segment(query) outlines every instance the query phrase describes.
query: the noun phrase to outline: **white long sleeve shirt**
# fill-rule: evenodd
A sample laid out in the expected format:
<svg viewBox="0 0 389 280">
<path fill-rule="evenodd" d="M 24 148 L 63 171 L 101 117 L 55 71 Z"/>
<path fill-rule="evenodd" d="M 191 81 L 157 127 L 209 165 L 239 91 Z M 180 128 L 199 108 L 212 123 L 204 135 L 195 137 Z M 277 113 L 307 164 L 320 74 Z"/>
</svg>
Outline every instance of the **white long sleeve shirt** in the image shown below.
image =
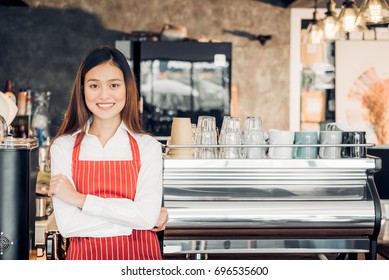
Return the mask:
<svg viewBox="0 0 389 280">
<path fill-rule="evenodd" d="M 54 195 L 53 200 L 54 212 L 57 225 L 60 232 L 64 237 L 102 237 L 126 235 L 130 235 L 133 229 L 152 229 L 155 225 L 159 216 L 162 198 L 162 153 L 160 143 L 149 135 L 141 135 L 130 132 L 122 122 L 114 136 L 103 147 L 97 137 L 88 133 L 89 129 L 89 123 L 82 142 L 79 159 L 95 161 L 112 160 L 132 160 L 132 156 L 129 139 L 127 133 L 131 134 L 137 141 L 140 153 L 141 163 L 134 201 L 126 198 L 104 198 L 88 194 L 82 209 L 65 203 Z M 74 186 L 74 182 L 72 178 L 72 155 L 74 144 L 78 131 L 72 135 L 64 135 L 56 139 L 51 147 L 51 175 L 64 174 Z"/>
</svg>

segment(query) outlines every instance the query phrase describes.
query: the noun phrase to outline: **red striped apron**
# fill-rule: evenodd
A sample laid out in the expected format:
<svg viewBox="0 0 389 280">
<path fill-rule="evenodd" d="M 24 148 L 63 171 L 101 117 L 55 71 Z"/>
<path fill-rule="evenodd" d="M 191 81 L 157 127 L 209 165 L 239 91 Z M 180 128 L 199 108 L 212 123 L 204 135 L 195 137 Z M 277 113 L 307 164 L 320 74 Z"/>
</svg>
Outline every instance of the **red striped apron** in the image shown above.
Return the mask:
<svg viewBox="0 0 389 280">
<path fill-rule="evenodd" d="M 139 170 L 141 165 L 138 145 L 135 139 L 129 134 L 130 143 L 133 160 L 128 160 L 116 161 L 112 160 L 106 161 L 95 161 L 79 160 L 80 150 L 81 144 L 74 147 L 72 157 L 72 175 L 77 191 L 81 193 L 94 195 L 105 198 L 127 198 L 133 200 L 135 196 Z M 67 253 L 66 259 L 71 260 L 157 260 L 161 259 L 161 251 L 156 233 L 149 230 L 133 230 L 131 235 L 99 238 L 89 237 L 76 237 L 70 238 L 70 244 Z M 74 143 L 79 143 L 80 133 Z"/>
</svg>

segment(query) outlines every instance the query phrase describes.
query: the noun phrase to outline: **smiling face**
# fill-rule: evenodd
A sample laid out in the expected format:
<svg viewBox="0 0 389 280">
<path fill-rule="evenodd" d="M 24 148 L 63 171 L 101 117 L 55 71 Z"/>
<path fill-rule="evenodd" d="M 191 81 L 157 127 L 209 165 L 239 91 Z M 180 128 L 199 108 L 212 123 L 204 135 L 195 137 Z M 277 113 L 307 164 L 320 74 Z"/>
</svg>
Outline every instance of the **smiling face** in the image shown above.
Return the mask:
<svg viewBox="0 0 389 280">
<path fill-rule="evenodd" d="M 126 98 L 126 85 L 122 71 L 116 66 L 110 63 L 104 63 L 96 66 L 86 73 L 85 78 L 84 87 L 85 101 L 88 108 L 92 113 L 94 117 L 94 122 L 107 121 L 113 124 L 119 124 L 121 121 L 120 113 L 125 106 Z"/>
</svg>

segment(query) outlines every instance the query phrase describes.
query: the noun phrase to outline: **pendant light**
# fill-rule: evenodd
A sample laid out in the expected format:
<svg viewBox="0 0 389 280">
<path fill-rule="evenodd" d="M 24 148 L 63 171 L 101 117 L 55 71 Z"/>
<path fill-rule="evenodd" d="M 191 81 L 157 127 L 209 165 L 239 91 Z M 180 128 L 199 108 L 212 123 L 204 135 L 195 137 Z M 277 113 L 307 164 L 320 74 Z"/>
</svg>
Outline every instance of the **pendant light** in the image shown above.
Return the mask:
<svg viewBox="0 0 389 280">
<path fill-rule="evenodd" d="M 313 16 L 312 22 L 308 26 L 304 40 L 305 43 L 310 44 L 318 44 L 322 43 L 324 34 L 323 35 L 323 30 L 322 23 L 319 19 L 317 8 L 317 0 L 315 0 Z"/>
<path fill-rule="evenodd" d="M 344 33 L 355 31 L 359 31 L 364 29 L 365 27 L 365 21 L 363 15 L 359 14 L 359 11 L 354 1 L 355 0 L 345 0 L 342 5 L 342 8 L 339 17 L 339 22 L 341 30 L 341 32 L 346 32 Z"/>
<path fill-rule="evenodd" d="M 325 18 L 323 20 L 323 26 L 324 38 L 327 40 L 335 40 L 339 38 L 339 23 L 335 12 L 336 4 L 334 0 L 330 0 L 327 4 L 327 10 L 325 14 Z"/>
<path fill-rule="evenodd" d="M 375 24 L 388 23 L 389 21 L 389 9 L 388 5 L 385 0 L 364 0 L 364 1 L 361 7 L 361 11 L 360 13 L 364 18 L 366 22 L 366 24 Z"/>
</svg>

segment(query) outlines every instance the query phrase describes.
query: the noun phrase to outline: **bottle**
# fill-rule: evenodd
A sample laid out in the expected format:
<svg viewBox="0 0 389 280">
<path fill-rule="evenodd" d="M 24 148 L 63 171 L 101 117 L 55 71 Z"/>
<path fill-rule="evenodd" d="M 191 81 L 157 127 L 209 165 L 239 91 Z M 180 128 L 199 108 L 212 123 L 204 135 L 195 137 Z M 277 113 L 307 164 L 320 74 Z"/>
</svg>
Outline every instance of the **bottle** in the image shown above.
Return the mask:
<svg viewBox="0 0 389 280">
<path fill-rule="evenodd" d="M 335 89 L 326 89 L 327 97 L 326 116 L 326 120 L 329 121 L 335 121 Z"/>
<path fill-rule="evenodd" d="M 26 115 L 28 118 L 28 130 L 27 128 L 28 134 L 28 138 L 33 138 L 34 136 L 34 132 L 31 125 L 31 121 L 32 115 L 33 105 L 32 90 L 30 89 L 27 90 L 26 105 Z"/>
<path fill-rule="evenodd" d="M 16 97 L 15 93 L 13 89 L 13 85 L 11 80 L 7 80 L 6 82 L 5 91 L 4 89 L 4 94 L 5 94 L 12 99 L 12 100 L 16 105 Z"/>
<path fill-rule="evenodd" d="M 20 89 L 18 94 L 17 101 L 18 112 L 17 113 L 18 116 L 22 116 L 26 115 L 27 96 L 27 91 L 24 89 Z"/>
<path fill-rule="evenodd" d="M 26 105 L 26 114 L 27 116 L 31 116 L 32 114 L 32 105 L 33 101 L 32 98 L 32 94 L 31 90 L 27 90 Z"/>
<path fill-rule="evenodd" d="M 28 127 L 26 123 L 25 122 L 21 122 L 19 126 L 18 137 L 21 138 L 28 138 Z"/>
<path fill-rule="evenodd" d="M 44 140 L 43 140 L 41 145 L 39 148 L 39 167 L 41 172 L 50 172 L 50 165 L 48 155 L 48 148 L 50 144 L 50 137 L 48 137 Z"/>
</svg>

